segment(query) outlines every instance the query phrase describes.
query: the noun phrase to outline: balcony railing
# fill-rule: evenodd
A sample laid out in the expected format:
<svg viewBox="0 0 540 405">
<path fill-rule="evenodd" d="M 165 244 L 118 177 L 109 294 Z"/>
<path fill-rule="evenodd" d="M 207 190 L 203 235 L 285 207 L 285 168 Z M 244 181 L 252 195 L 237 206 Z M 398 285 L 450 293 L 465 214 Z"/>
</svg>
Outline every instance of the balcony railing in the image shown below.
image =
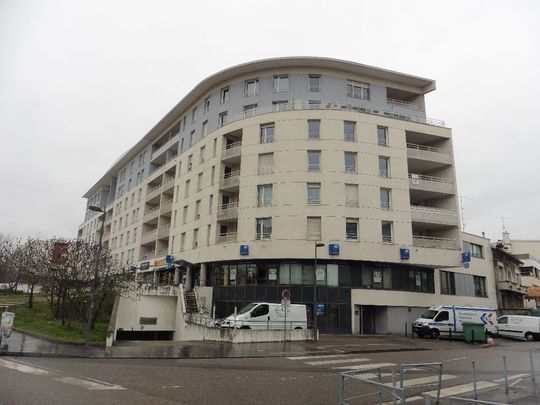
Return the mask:
<svg viewBox="0 0 540 405">
<path fill-rule="evenodd" d="M 436 237 L 413 235 L 413 245 L 415 246 L 431 248 L 452 249 L 456 249 L 458 248 L 456 239 L 452 239 Z"/>
<path fill-rule="evenodd" d="M 431 207 L 421 206 L 411 206 L 411 216 L 413 222 L 419 222 L 434 223 L 448 225 L 458 225 L 458 217 L 456 212 L 449 210 Z"/>
<path fill-rule="evenodd" d="M 235 172 L 225 173 L 224 178 L 220 180 L 220 188 L 238 187 L 240 182 L 240 171 L 233 171 Z"/>
<path fill-rule="evenodd" d="M 446 164 L 452 164 L 452 157 L 451 153 L 443 149 L 429 146 L 407 143 L 407 153 L 408 157 L 412 158 L 421 159 L 438 162 Z"/>
<path fill-rule="evenodd" d="M 270 240 L 272 235 L 271 232 L 257 232 L 256 235 L 256 239 L 259 240 Z"/>
<path fill-rule="evenodd" d="M 232 202 L 234 203 L 224 204 L 218 208 L 217 217 L 218 220 L 226 220 L 236 218 L 238 217 L 238 202 Z"/>
<path fill-rule="evenodd" d="M 519 294 L 526 294 L 527 292 L 527 287 L 521 285 L 511 281 L 506 280 L 504 281 L 497 281 L 497 287 L 499 290 L 510 291 L 515 292 Z"/>
<path fill-rule="evenodd" d="M 145 295 L 168 296 L 178 296 L 178 286 L 172 285 L 167 284 L 163 285 L 147 283 L 141 283 L 140 288 L 141 295 Z"/>
<path fill-rule="evenodd" d="M 144 244 L 155 241 L 157 236 L 157 229 L 154 229 L 143 234 L 142 238 L 141 239 L 141 244 Z"/>
<path fill-rule="evenodd" d="M 155 206 L 149 210 L 144 214 L 143 221 L 145 223 L 150 221 L 158 217 L 159 215 L 159 206 Z"/>
<path fill-rule="evenodd" d="M 396 106 L 415 110 L 420 111 L 420 107 L 417 105 L 413 103 L 407 101 L 390 98 L 387 98 L 387 104 Z"/>
<path fill-rule="evenodd" d="M 157 150 L 153 152 L 151 156 L 151 160 L 153 160 L 157 157 L 161 155 L 169 149 L 170 147 L 179 142 L 179 135 L 177 134 L 166 142 L 164 145 L 160 146 Z"/>
<path fill-rule="evenodd" d="M 217 243 L 225 243 L 236 242 L 237 240 L 237 232 L 230 232 L 228 233 L 222 233 L 218 235 L 217 239 Z"/>
<path fill-rule="evenodd" d="M 235 158 L 241 155 L 241 149 L 242 141 L 237 141 L 237 142 L 227 145 L 225 150 L 224 150 L 222 155 L 222 159 L 228 159 Z"/>
<path fill-rule="evenodd" d="M 455 193 L 453 181 L 449 178 L 446 178 L 419 174 L 409 173 L 409 185 L 411 189 L 416 189 L 435 192 L 438 193 L 453 194 Z"/>
<path fill-rule="evenodd" d="M 171 224 L 166 224 L 168 225 L 161 226 L 158 231 L 158 238 L 164 238 L 169 237 L 170 225 Z"/>
<path fill-rule="evenodd" d="M 161 215 L 166 214 L 172 211 L 172 201 L 167 201 L 169 202 L 162 203 L 160 210 Z"/>
</svg>

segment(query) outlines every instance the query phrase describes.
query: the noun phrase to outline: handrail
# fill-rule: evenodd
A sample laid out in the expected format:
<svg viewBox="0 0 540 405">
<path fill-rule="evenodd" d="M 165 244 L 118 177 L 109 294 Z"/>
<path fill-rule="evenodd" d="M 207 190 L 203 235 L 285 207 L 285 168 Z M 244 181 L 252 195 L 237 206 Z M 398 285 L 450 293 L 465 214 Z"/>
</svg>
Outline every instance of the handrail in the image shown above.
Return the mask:
<svg viewBox="0 0 540 405">
<path fill-rule="evenodd" d="M 227 173 L 225 173 L 223 179 L 227 179 L 235 177 L 238 177 L 240 175 L 240 171 L 238 170 L 239 171 L 234 171 Z"/>
<path fill-rule="evenodd" d="M 448 178 L 438 177 L 419 174 L 409 173 L 408 176 L 411 179 L 416 180 L 420 180 L 436 182 L 452 184 L 452 180 Z"/>
<path fill-rule="evenodd" d="M 223 204 L 217 208 L 219 209 L 217 210 L 221 211 L 228 210 L 226 209 L 238 208 L 238 202 L 231 202 L 233 203 Z"/>
<path fill-rule="evenodd" d="M 457 239 L 444 238 L 438 237 L 425 236 L 419 235 L 414 235 L 413 233 L 413 239 L 426 240 L 432 241 L 451 242 L 457 242 Z"/>
<path fill-rule="evenodd" d="M 412 149 L 426 151 L 438 153 L 448 154 L 449 155 L 450 153 L 440 148 L 424 145 L 411 143 L 407 143 L 406 145 L 408 149 Z"/>
<path fill-rule="evenodd" d="M 392 104 L 397 106 L 401 106 L 412 109 L 419 110 L 420 110 L 420 107 L 416 104 L 407 101 L 391 98 L 387 98 L 387 104 Z"/>
<path fill-rule="evenodd" d="M 425 211 L 434 213 L 438 213 L 448 215 L 456 216 L 458 214 L 454 211 L 451 211 L 451 210 L 425 206 L 416 206 L 412 205 L 411 207 L 411 211 L 418 211 L 420 212 Z"/>
<path fill-rule="evenodd" d="M 240 147 L 242 145 L 242 141 L 239 141 L 235 142 L 231 144 L 226 145 L 225 151 L 226 150 L 228 150 L 233 149 L 237 147 Z"/>
</svg>

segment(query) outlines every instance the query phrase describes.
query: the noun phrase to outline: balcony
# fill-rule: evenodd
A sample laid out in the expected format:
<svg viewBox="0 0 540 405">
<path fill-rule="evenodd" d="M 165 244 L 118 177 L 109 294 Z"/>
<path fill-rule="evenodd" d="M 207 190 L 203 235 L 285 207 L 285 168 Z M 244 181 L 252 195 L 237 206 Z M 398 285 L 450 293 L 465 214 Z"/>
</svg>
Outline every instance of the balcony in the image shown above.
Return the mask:
<svg viewBox="0 0 540 405">
<path fill-rule="evenodd" d="M 153 152 L 151 156 L 151 162 L 153 162 L 164 155 L 169 149 L 179 142 L 179 135 L 177 134 L 169 140 L 163 145 Z"/>
<path fill-rule="evenodd" d="M 220 180 L 220 189 L 225 190 L 223 189 L 227 189 L 238 188 L 240 184 L 240 171 L 233 171 L 235 172 L 226 173 L 223 179 Z"/>
<path fill-rule="evenodd" d="M 457 213 L 449 210 L 423 206 L 411 206 L 411 214 L 412 222 L 430 223 L 437 224 L 453 226 L 457 226 L 459 222 L 458 223 L 458 218 Z"/>
<path fill-rule="evenodd" d="M 452 195 L 455 194 L 455 187 L 452 180 L 448 178 L 439 177 L 426 175 L 409 173 L 409 186 L 411 190 L 415 190 L 434 193 L 441 194 L 448 194 Z"/>
<path fill-rule="evenodd" d="M 414 246 L 430 248 L 449 249 L 458 249 L 458 242 L 456 239 L 452 239 L 433 237 L 429 236 L 413 235 L 413 244 Z"/>
<path fill-rule="evenodd" d="M 158 239 L 164 239 L 169 237 L 170 229 L 170 224 L 166 224 L 168 225 L 161 226 L 158 230 L 158 231 L 157 235 Z M 166 253 L 165 254 L 166 256 Z"/>
<path fill-rule="evenodd" d="M 518 284 L 514 282 L 508 281 L 497 281 L 497 289 L 505 291 L 510 291 L 516 293 L 525 295 L 526 293 L 527 295 L 527 287 Z"/>
<path fill-rule="evenodd" d="M 241 149 L 242 141 L 238 141 L 231 144 L 227 145 L 226 149 L 223 151 L 222 156 L 222 160 L 230 160 L 238 158 L 241 156 Z"/>
<path fill-rule="evenodd" d="M 143 223 L 149 223 L 156 219 L 159 215 L 159 208 L 157 205 L 146 212 L 143 218 Z"/>
<path fill-rule="evenodd" d="M 157 185 L 152 187 L 148 189 L 148 191 L 146 195 L 145 201 L 148 202 L 155 199 L 160 196 L 161 192 L 161 184 L 159 184 Z"/>
<path fill-rule="evenodd" d="M 175 179 L 174 177 L 170 177 L 165 180 L 162 186 L 162 192 L 165 193 L 174 189 L 174 185 Z"/>
<path fill-rule="evenodd" d="M 227 243 L 236 242 L 237 240 L 237 232 L 229 232 L 227 233 L 223 233 L 218 235 L 217 239 L 217 243 Z"/>
<path fill-rule="evenodd" d="M 157 229 L 153 229 L 155 230 L 148 231 L 142 234 L 141 243 L 142 245 L 150 243 L 155 242 L 157 235 Z"/>
<path fill-rule="evenodd" d="M 217 221 L 222 221 L 234 219 L 238 218 L 238 202 L 233 202 L 235 203 L 224 204 L 218 208 L 217 217 Z"/>
<path fill-rule="evenodd" d="M 160 215 L 163 215 L 170 214 L 172 210 L 172 199 L 171 201 L 165 202 L 161 204 L 160 213 Z"/>
<path fill-rule="evenodd" d="M 387 98 L 387 103 L 391 108 L 396 107 L 409 109 L 417 111 L 421 111 L 420 106 L 417 105 L 413 103 L 407 101 L 391 98 Z"/>
<path fill-rule="evenodd" d="M 440 148 L 417 144 L 411 143 L 407 143 L 407 157 L 411 159 L 424 160 L 426 161 L 438 163 L 442 165 L 452 165 L 452 154 Z"/>
</svg>

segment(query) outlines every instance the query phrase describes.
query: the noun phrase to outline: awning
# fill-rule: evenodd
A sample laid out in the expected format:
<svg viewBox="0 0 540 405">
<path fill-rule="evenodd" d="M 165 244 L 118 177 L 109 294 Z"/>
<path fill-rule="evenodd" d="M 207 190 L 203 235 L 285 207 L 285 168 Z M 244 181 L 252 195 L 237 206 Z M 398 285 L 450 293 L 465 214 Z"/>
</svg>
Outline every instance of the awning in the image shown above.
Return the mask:
<svg viewBox="0 0 540 405">
<path fill-rule="evenodd" d="M 532 286 L 528 287 L 527 288 L 527 295 L 532 298 L 540 298 L 540 287 Z"/>
</svg>

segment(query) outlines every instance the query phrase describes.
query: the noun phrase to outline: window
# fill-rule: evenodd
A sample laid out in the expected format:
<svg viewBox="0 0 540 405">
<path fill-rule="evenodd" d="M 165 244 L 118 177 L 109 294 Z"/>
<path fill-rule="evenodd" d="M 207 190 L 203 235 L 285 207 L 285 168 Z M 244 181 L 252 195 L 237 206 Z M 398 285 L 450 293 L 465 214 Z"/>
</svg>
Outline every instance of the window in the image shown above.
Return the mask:
<svg viewBox="0 0 540 405">
<path fill-rule="evenodd" d="M 357 152 L 344 152 L 344 156 L 345 170 L 346 173 L 356 173 L 357 156 Z"/>
<path fill-rule="evenodd" d="M 257 218 L 256 221 L 256 239 L 258 240 L 271 239 L 272 231 L 272 218 Z"/>
<path fill-rule="evenodd" d="M 274 122 L 269 124 L 265 124 L 260 126 L 260 142 L 261 144 L 266 143 L 270 143 L 274 142 L 274 138 L 275 128 Z"/>
<path fill-rule="evenodd" d="M 320 139 L 320 120 L 308 120 L 308 139 Z"/>
<path fill-rule="evenodd" d="M 358 218 L 346 218 L 346 239 L 349 240 L 357 240 L 358 238 L 358 222 L 359 222 Z"/>
<path fill-rule="evenodd" d="M 448 321 L 449 319 L 449 312 L 447 311 L 440 311 L 436 317 L 435 317 L 434 321 L 437 322 Z"/>
<path fill-rule="evenodd" d="M 253 79 L 245 81 L 245 88 L 244 90 L 245 96 L 253 96 L 258 94 L 258 86 L 259 84 L 258 79 Z"/>
<path fill-rule="evenodd" d="M 312 92 L 318 92 L 320 89 L 320 75 L 314 75 L 310 74 L 308 77 L 308 90 Z"/>
<path fill-rule="evenodd" d="M 474 284 L 475 296 L 478 297 L 487 297 L 486 284 L 486 278 L 481 276 L 473 276 L 474 278 Z"/>
<path fill-rule="evenodd" d="M 379 165 L 379 173 L 380 177 L 389 177 L 389 159 L 391 158 L 381 156 L 380 155 L 378 159 Z"/>
<path fill-rule="evenodd" d="M 347 84 L 347 96 L 355 98 L 369 100 L 370 98 L 370 85 L 368 84 L 350 81 Z"/>
<path fill-rule="evenodd" d="M 193 124 L 196 120 L 197 107 L 194 107 L 192 111 L 191 121 Z"/>
<path fill-rule="evenodd" d="M 211 224 L 207 225 L 207 230 L 206 241 L 206 245 L 210 245 L 211 233 Z"/>
<path fill-rule="evenodd" d="M 308 171 L 319 171 L 320 169 L 320 161 L 321 151 L 316 150 L 318 151 L 311 150 L 313 151 L 307 151 L 308 161 Z"/>
<path fill-rule="evenodd" d="M 184 232 L 185 233 L 181 233 L 180 242 L 180 251 L 184 251 L 185 247 L 185 245 L 186 233 Z"/>
<path fill-rule="evenodd" d="M 205 113 L 209 111 L 210 103 L 210 97 L 206 97 L 208 98 L 205 98 L 203 105 L 203 109 L 204 113 Z"/>
<path fill-rule="evenodd" d="M 388 128 L 386 127 L 377 126 L 378 145 L 381 146 L 388 146 L 388 139 L 387 134 Z"/>
<path fill-rule="evenodd" d="M 352 207 L 358 207 L 359 203 L 358 202 L 358 185 L 356 184 L 345 184 L 345 206 Z"/>
<path fill-rule="evenodd" d="M 289 77 L 286 75 L 281 75 L 277 76 L 274 76 L 273 81 L 274 91 L 277 92 L 289 91 Z"/>
<path fill-rule="evenodd" d="M 453 272 L 444 271 L 440 271 L 440 276 L 441 294 L 454 295 L 456 294 L 455 283 L 455 276 Z"/>
<path fill-rule="evenodd" d="M 273 153 L 268 153 L 264 154 L 260 154 L 259 156 L 258 163 L 258 171 L 259 175 L 268 174 L 274 173 L 273 172 Z"/>
<path fill-rule="evenodd" d="M 223 104 L 229 101 L 230 97 L 230 91 L 229 87 L 224 87 L 226 88 L 222 88 L 220 94 L 220 103 Z"/>
<path fill-rule="evenodd" d="M 187 205 L 183 207 L 183 214 L 182 223 L 185 224 L 187 223 L 187 215 L 188 211 L 188 207 Z"/>
<path fill-rule="evenodd" d="M 385 243 L 391 243 L 393 242 L 393 238 L 392 233 L 393 223 L 389 221 L 382 221 L 382 227 L 381 225 L 382 235 L 382 241 Z"/>
<path fill-rule="evenodd" d="M 258 206 L 271 206 L 272 204 L 273 192 L 273 187 L 270 183 L 266 185 L 259 185 L 258 188 L 257 202 Z"/>
<path fill-rule="evenodd" d="M 187 170 L 188 172 L 192 170 L 192 168 L 193 164 L 192 166 L 193 155 L 189 155 L 188 157 L 187 166 Z"/>
<path fill-rule="evenodd" d="M 205 146 L 203 146 L 200 148 L 199 157 L 199 162 L 200 164 L 204 163 L 205 159 Z"/>
<path fill-rule="evenodd" d="M 251 104 L 243 107 L 243 114 L 244 118 L 251 117 L 256 115 L 257 104 Z"/>
<path fill-rule="evenodd" d="M 286 100 L 279 100 L 277 101 L 273 101 L 272 103 L 273 107 L 273 111 L 276 112 L 283 111 L 287 111 L 288 109 L 288 101 Z"/>
<path fill-rule="evenodd" d="M 195 130 L 193 130 L 190 132 L 189 145 L 190 146 L 194 145 L 193 144 L 193 142 L 195 134 Z"/>
<path fill-rule="evenodd" d="M 202 129 L 201 134 L 202 132 L 202 137 L 205 137 L 208 133 L 208 120 L 205 120 L 202 124 Z"/>
<path fill-rule="evenodd" d="M 306 235 L 307 239 L 318 240 L 322 239 L 321 238 L 321 217 L 307 217 L 307 228 Z"/>
<path fill-rule="evenodd" d="M 226 124 L 227 124 L 227 111 L 226 111 L 219 113 L 218 122 L 218 126 L 220 126 L 220 127 Z"/>
<path fill-rule="evenodd" d="M 319 100 L 308 100 L 308 109 L 319 109 L 321 104 L 321 101 Z"/>
<path fill-rule="evenodd" d="M 201 200 L 197 200 L 195 204 L 194 218 L 195 220 L 200 219 L 200 210 Z"/>
<path fill-rule="evenodd" d="M 189 195 L 190 180 L 187 180 L 185 183 L 185 197 L 186 199 Z"/>
<path fill-rule="evenodd" d="M 217 139 L 216 137 L 213 141 L 213 157 L 216 157 L 217 149 Z"/>
<path fill-rule="evenodd" d="M 480 258 L 484 258 L 483 251 L 483 247 L 480 245 L 464 241 L 463 244 L 463 250 L 466 252 L 470 252 L 472 257 Z"/>
<path fill-rule="evenodd" d="M 386 188 L 381 188 L 380 191 L 380 196 L 381 208 L 384 209 L 390 209 L 391 207 L 391 190 Z"/>
<path fill-rule="evenodd" d="M 208 212 L 210 216 L 212 214 L 213 204 L 213 195 L 212 193 L 209 197 L 209 201 Z"/>
<path fill-rule="evenodd" d="M 181 138 L 180 151 L 183 151 L 184 150 L 184 146 L 185 138 L 183 137 Z"/>
<path fill-rule="evenodd" d="M 201 191 L 202 189 L 202 182 L 203 174 L 202 172 L 198 174 L 197 181 L 197 191 Z"/>
<path fill-rule="evenodd" d="M 344 140 L 347 141 L 356 141 L 356 122 L 346 121 L 344 123 Z"/>
<path fill-rule="evenodd" d="M 320 204 L 320 195 L 321 187 L 320 183 L 308 183 L 307 186 L 307 203 L 310 204 Z"/>
<path fill-rule="evenodd" d="M 211 178 L 210 180 L 212 186 L 214 184 L 215 174 L 215 166 L 212 166 L 211 173 Z"/>
</svg>

